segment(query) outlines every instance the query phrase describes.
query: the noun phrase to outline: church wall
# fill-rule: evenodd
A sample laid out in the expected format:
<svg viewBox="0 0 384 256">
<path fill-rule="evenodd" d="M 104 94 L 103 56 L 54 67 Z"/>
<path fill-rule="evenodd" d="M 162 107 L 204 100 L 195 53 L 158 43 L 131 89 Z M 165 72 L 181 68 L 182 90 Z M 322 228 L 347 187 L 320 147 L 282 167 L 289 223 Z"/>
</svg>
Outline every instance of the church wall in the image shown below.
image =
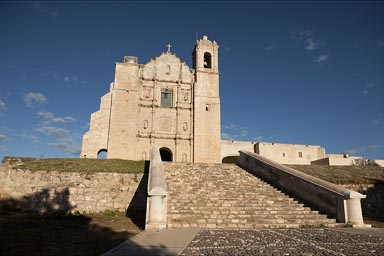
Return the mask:
<svg viewBox="0 0 384 256">
<path fill-rule="evenodd" d="M 163 54 L 159 57 L 156 60 L 156 79 L 160 81 L 171 81 L 175 82 L 179 80 L 180 76 L 180 72 L 181 66 L 179 58 L 175 57 L 176 56 L 172 53 L 168 53 L 170 54 Z"/>
<path fill-rule="evenodd" d="M 107 158 L 117 158 L 137 160 L 136 158 L 137 152 L 137 128 L 138 114 L 139 94 L 138 96 L 139 88 L 139 83 L 138 79 L 139 67 L 137 64 L 125 63 L 116 63 L 115 84 L 112 97 L 112 101 L 111 118 Z"/>
<path fill-rule="evenodd" d="M 80 156 L 82 159 L 87 157 L 92 158 L 97 158 L 98 151 L 103 149 L 107 149 L 107 145 L 109 125 L 109 119 L 111 100 L 111 93 L 108 93 L 101 98 L 100 109 L 99 111 L 94 112 L 91 116 L 90 124 L 90 128 L 88 132 L 84 134 L 82 148 Z"/>
<path fill-rule="evenodd" d="M 119 89 L 137 90 L 138 88 L 139 65 L 130 63 L 121 63 L 117 62 L 116 65 L 115 72 L 114 85 L 114 89 L 121 90 Z"/>
<path fill-rule="evenodd" d="M 151 144 L 151 139 L 148 137 L 141 137 L 139 138 L 138 139 L 138 148 L 136 158 L 138 160 L 149 160 Z"/>
<path fill-rule="evenodd" d="M 96 120 L 88 133 L 84 135 L 83 146 L 88 152 L 95 147 L 97 143 L 101 143 L 104 149 L 108 149 L 107 158 L 118 158 L 135 160 L 148 159 L 149 155 L 149 149 L 152 145 L 169 148 L 172 152 L 174 161 L 194 161 L 195 153 L 199 162 L 220 162 L 220 110 L 217 44 L 204 38 L 199 42 L 204 49 L 200 57 L 204 56 L 204 51 L 209 51 L 212 55 L 212 61 L 213 67 L 207 69 L 200 65 L 201 74 L 197 75 L 196 69 L 192 69 L 171 51 L 165 52 L 145 64 L 138 64 L 138 57 L 124 56 L 124 62 L 116 62 L 115 77 L 110 89 L 110 109 L 99 117 L 98 113 L 91 117 Z M 164 98 L 172 96 L 171 106 L 161 105 L 162 93 Z M 98 128 L 93 127 L 103 126 L 103 131 L 107 131 L 101 141 L 97 132 Z M 196 89 L 195 81 L 198 76 L 200 87 Z M 196 108 L 200 113 L 194 115 Z M 92 133 L 92 129 L 95 130 L 92 136 L 87 134 Z M 89 157 L 96 157 L 97 152 Z M 197 126 L 194 121 L 198 120 Z"/>
<path fill-rule="evenodd" d="M 181 81 L 183 84 L 187 84 L 191 85 L 194 81 L 194 76 L 193 76 L 189 67 L 186 63 L 182 63 L 181 66 Z"/>
<path fill-rule="evenodd" d="M 225 140 L 221 140 L 221 159 L 228 156 L 238 156 L 240 155 L 239 152 L 241 150 L 247 151 L 254 152 L 254 146 L 256 143 L 257 142 L 247 141 L 243 141 Z"/>
<path fill-rule="evenodd" d="M 176 157 L 174 160 L 174 162 L 191 162 L 192 156 L 191 154 L 192 150 L 191 145 L 191 141 L 189 140 L 182 140 L 178 139 L 177 141 L 176 139 L 176 151 L 175 153 Z"/>
<path fill-rule="evenodd" d="M 173 161 L 181 161 L 184 159 L 191 159 L 191 145 L 190 141 L 193 125 L 191 104 L 193 75 L 186 64 L 181 62 L 174 54 L 166 52 L 162 54 L 157 58 L 142 66 L 141 77 L 142 86 L 140 95 L 140 105 L 138 109 L 138 124 L 137 128 L 139 136 L 138 143 L 138 154 L 137 159 L 141 159 L 149 156 L 149 150 L 152 145 L 160 147 L 165 147 L 172 151 Z M 164 89 L 172 93 L 172 107 L 161 107 L 161 93 Z"/>
<path fill-rule="evenodd" d="M 219 79 L 218 74 L 204 74 L 204 76 L 201 76 L 195 80 L 198 84 L 195 88 L 195 92 L 194 92 L 196 96 L 202 96 L 207 97 L 218 98 L 219 92 L 219 86 L 212 86 L 214 85 L 218 85 L 219 83 Z"/>
<path fill-rule="evenodd" d="M 194 145 L 195 150 L 194 157 L 195 162 L 208 163 L 216 163 L 221 162 L 221 146 L 220 133 L 221 135 L 220 126 L 220 103 L 212 100 L 203 99 L 201 102 L 199 98 L 195 98 L 195 107 L 194 134 Z"/>
<path fill-rule="evenodd" d="M 151 59 L 141 70 L 142 74 L 142 78 L 147 80 L 151 80 L 154 79 L 155 75 L 155 64 L 156 66 L 155 60 Z"/>
</svg>

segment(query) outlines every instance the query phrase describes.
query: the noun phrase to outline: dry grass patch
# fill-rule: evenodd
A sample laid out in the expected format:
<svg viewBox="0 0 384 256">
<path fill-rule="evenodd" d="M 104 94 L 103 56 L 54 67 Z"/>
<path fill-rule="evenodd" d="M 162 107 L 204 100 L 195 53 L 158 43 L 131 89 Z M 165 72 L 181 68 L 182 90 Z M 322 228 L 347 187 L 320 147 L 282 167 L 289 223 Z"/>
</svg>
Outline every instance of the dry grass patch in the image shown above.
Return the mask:
<svg viewBox="0 0 384 256">
<path fill-rule="evenodd" d="M 384 182 L 384 168 L 376 166 L 333 166 L 311 165 L 287 165 L 290 167 L 305 173 L 336 184 L 373 184 L 379 181 Z"/>
<path fill-rule="evenodd" d="M 145 161 L 136 161 L 116 159 L 91 159 L 69 158 L 49 158 L 45 159 L 27 158 L 4 158 L 3 163 L 7 161 L 17 163 L 13 168 L 34 171 L 48 171 L 71 172 L 85 172 L 89 173 L 102 172 L 131 173 L 143 173 L 145 169 Z M 17 161 L 12 159 L 20 159 L 21 161 Z"/>
</svg>

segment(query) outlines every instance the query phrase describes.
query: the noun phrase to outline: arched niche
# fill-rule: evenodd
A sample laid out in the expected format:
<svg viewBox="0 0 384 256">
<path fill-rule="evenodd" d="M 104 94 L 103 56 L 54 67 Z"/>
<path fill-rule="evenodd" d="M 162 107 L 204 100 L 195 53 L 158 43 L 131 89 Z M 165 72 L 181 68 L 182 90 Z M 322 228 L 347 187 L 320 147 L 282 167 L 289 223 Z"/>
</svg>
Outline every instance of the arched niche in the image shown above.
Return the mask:
<svg viewBox="0 0 384 256">
<path fill-rule="evenodd" d="M 204 68 L 212 68 L 212 57 L 210 53 L 209 52 L 205 52 L 204 55 Z"/>
</svg>

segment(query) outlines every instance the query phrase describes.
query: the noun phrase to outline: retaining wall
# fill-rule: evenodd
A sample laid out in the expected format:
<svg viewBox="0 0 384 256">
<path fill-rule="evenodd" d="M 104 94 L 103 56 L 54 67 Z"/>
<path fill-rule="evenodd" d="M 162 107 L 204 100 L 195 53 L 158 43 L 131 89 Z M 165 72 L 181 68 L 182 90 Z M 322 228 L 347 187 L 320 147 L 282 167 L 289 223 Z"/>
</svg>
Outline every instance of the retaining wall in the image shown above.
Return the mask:
<svg viewBox="0 0 384 256">
<path fill-rule="evenodd" d="M 26 170 L 21 170 L 13 169 L 4 162 L 0 170 L 0 207 L 9 204 L 14 207 L 25 210 L 34 210 L 42 213 L 54 210 L 89 212 L 100 212 L 105 210 L 132 211 L 144 211 L 146 207 L 146 197 L 147 175 L 143 174 L 109 173 L 85 173 L 73 172 L 39 171 L 33 172 Z"/>
</svg>

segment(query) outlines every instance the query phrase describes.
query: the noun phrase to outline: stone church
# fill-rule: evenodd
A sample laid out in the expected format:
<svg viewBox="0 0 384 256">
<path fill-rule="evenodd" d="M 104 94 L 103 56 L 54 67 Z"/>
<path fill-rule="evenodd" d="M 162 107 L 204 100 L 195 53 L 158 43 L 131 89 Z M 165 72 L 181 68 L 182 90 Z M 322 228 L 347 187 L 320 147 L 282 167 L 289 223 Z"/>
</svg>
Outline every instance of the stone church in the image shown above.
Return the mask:
<svg viewBox="0 0 384 256">
<path fill-rule="evenodd" d="M 192 69 L 171 50 L 171 45 L 167 45 L 169 49 L 145 64 L 139 64 L 137 57 L 125 56 L 123 62 L 116 62 L 114 81 L 110 85 L 110 91 L 101 98 L 100 109 L 91 115 L 90 129 L 83 137 L 82 149 L 80 157 L 87 158 L 96 158 L 100 152 L 107 152 L 107 158 L 117 158 L 135 160 L 148 160 L 150 147 L 154 145 L 159 147 L 163 160 L 178 162 L 193 162 L 216 163 L 221 162 L 221 143 L 218 51 L 219 45 L 205 36 L 197 41 L 192 54 Z"/>
</svg>

